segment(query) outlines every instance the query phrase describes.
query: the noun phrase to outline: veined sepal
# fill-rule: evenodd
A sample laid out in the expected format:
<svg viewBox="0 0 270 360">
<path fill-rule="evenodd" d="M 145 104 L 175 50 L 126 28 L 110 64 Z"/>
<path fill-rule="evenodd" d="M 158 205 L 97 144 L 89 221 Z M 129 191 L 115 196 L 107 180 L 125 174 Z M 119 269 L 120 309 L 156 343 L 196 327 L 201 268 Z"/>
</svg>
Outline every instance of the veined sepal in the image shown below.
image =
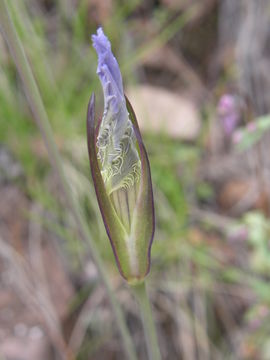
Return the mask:
<svg viewBox="0 0 270 360">
<path fill-rule="evenodd" d="M 116 194 L 108 194 L 105 187 L 101 172 L 100 165 L 97 154 L 97 136 L 100 123 L 96 126 L 95 121 L 95 98 L 93 93 L 89 102 L 87 117 L 87 127 L 88 147 L 91 171 L 98 202 L 107 234 L 110 240 L 114 255 L 121 275 L 130 283 L 135 283 L 142 280 L 148 273 L 150 269 L 150 252 L 153 239 L 155 223 L 153 197 L 150 167 L 146 151 L 141 136 L 135 114 L 127 98 L 126 99 L 126 105 L 136 138 L 137 142 L 137 148 L 141 163 L 141 171 L 140 180 L 131 187 L 127 189 L 120 189 Z M 127 200 L 128 207 L 132 207 L 131 216 L 129 220 L 129 225 L 125 220 L 124 205 Z M 116 205 L 118 200 L 123 206 L 122 213 Z M 112 197 L 116 196 L 120 196 L 120 200 Z"/>
</svg>

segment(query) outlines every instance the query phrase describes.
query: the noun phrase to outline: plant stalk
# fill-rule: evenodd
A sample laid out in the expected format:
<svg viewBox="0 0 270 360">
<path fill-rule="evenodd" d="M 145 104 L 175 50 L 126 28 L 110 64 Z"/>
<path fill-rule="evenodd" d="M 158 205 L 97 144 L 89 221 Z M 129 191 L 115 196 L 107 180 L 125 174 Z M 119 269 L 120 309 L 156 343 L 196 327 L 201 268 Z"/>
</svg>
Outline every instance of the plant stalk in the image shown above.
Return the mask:
<svg viewBox="0 0 270 360">
<path fill-rule="evenodd" d="M 147 349 L 149 360 L 161 360 L 161 356 L 159 347 L 158 342 L 155 324 L 153 318 L 151 306 L 148 295 L 146 290 L 146 286 L 145 281 L 138 284 L 131 285 L 140 310 L 143 326 Z"/>
<path fill-rule="evenodd" d="M 8 2 L 5 0 L 0 0 L 0 28 L 4 35 L 16 66 L 23 83 L 24 90 L 37 125 L 40 131 L 46 146 L 51 164 L 57 176 L 68 206 L 75 220 L 79 234 L 83 241 L 88 244 L 90 249 L 92 258 L 98 270 L 101 279 L 104 285 L 114 313 L 117 325 L 123 341 L 123 346 L 129 360 L 136 360 L 137 358 L 133 343 L 129 331 L 125 322 L 123 313 L 118 304 L 109 281 L 104 265 L 94 241 L 91 236 L 85 220 L 73 196 L 65 176 L 60 155 L 54 140 L 53 134 L 47 114 L 36 82 L 14 24 L 10 15 Z"/>
</svg>

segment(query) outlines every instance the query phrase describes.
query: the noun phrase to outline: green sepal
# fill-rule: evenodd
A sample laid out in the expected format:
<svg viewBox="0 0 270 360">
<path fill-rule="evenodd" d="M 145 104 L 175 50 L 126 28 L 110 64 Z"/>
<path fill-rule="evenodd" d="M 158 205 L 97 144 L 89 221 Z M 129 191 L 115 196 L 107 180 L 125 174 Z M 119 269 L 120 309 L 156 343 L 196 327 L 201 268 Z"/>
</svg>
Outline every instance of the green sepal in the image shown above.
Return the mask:
<svg viewBox="0 0 270 360">
<path fill-rule="evenodd" d="M 109 198 L 107 195 L 103 180 L 101 174 L 97 157 L 96 146 L 95 112 L 95 97 L 93 93 L 89 102 L 87 117 L 87 128 L 88 148 L 91 172 L 98 202 L 106 230 L 111 243 L 118 267 L 120 272 L 124 278 L 128 278 L 130 273 L 128 257 L 124 256 L 127 252 L 125 239 L 127 234 L 123 226 L 120 222 L 117 216 Z"/>
<path fill-rule="evenodd" d="M 150 267 L 150 252 L 154 231 L 154 212 L 152 188 L 151 177 L 149 163 L 145 149 L 142 140 L 135 114 L 128 100 L 126 99 L 127 108 L 133 125 L 138 145 L 138 150 L 141 161 L 141 179 L 137 198 L 133 213 L 130 232 L 128 233 L 120 220 L 106 191 L 97 156 L 96 142 L 98 125 L 95 128 L 95 97 L 92 95 L 88 105 L 87 120 L 87 127 L 88 147 L 91 171 L 97 198 L 104 223 L 114 254 L 121 275 L 128 281 L 133 283 L 139 281 L 145 277 L 149 271 Z M 131 241 L 135 241 L 135 253 L 133 252 L 131 260 L 130 251 L 127 245 Z"/>
<path fill-rule="evenodd" d="M 133 125 L 138 144 L 138 149 L 141 162 L 141 178 L 139 191 L 133 215 L 133 221 L 131 231 L 131 233 L 136 239 L 137 256 L 138 260 L 139 275 L 137 279 L 143 279 L 148 273 L 150 269 L 151 259 L 151 245 L 152 245 L 155 227 L 155 220 L 154 205 L 152 185 L 151 177 L 150 166 L 146 150 L 143 143 L 138 124 L 134 111 L 129 101 L 126 96 L 126 103 L 128 112 Z"/>
</svg>

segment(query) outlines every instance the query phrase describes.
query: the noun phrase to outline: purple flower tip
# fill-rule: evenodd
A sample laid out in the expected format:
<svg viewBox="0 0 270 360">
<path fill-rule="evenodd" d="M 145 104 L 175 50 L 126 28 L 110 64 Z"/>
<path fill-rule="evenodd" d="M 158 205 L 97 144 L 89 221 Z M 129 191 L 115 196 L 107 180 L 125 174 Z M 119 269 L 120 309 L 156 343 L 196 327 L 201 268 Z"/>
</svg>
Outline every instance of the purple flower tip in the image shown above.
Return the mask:
<svg viewBox="0 0 270 360">
<path fill-rule="evenodd" d="M 122 105 L 125 101 L 123 89 L 122 77 L 120 71 L 118 63 L 111 50 L 111 46 L 110 42 L 104 33 L 102 28 L 98 28 L 96 35 L 92 35 L 92 39 L 93 45 L 97 53 L 98 57 L 98 62 L 97 73 L 100 79 L 103 88 L 105 104 L 105 109 L 111 106 L 113 112 L 118 113 Z"/>
</svg>

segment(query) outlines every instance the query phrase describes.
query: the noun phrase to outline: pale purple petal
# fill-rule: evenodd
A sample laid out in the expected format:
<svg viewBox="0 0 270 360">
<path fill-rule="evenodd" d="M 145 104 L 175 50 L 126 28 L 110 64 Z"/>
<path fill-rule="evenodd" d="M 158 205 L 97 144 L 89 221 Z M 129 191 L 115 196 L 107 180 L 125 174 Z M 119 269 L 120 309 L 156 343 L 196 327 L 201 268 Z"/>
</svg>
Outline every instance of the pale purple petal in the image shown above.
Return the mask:
<svg viewBox="0 0 270 360">
<path fill-rule="evenodd" d="M 136 146 L 136 139 L 131 121 L 126 106 L 126 100 L 124 95 L 122 79 L 118 63 L 111 50 L 110 42 L 103 32 L 102 28 L 99 28 L 96 35 L 92 35 L 93 45 L 97 52 L 98 56 L 98 66 L 97 71 L 103 88 L 104 96 L 104 110 L 102 119 L 99 127 L 96 144 L 98 149 L 98 155 L 102 168 L 102 175 L 107 188 L 108 192 L 113 191 L 124 184 L 128 183 L 129 179 L 133 179 L 136 174 L 136 169 L 140 169 L 140 161 L 138 152 Z"/>
<path fill-rule="evenodd" d="M 118 113 L 124 102 L 124 96 L 122 78 L 119 67 L 118 63 L 111 50 L 111 45 L 108 39 L 103 32 L 102 28 L 99 28 L 96 35 L 92 35 L 92 39 L 93 45 L 97 53 L 98 57 L 98 62 L 97 73 L 100 79 L 103 88 L 105 105 L 105 110 L 110 106 L 112 109 L 113 113 Z"/>
</svg>

